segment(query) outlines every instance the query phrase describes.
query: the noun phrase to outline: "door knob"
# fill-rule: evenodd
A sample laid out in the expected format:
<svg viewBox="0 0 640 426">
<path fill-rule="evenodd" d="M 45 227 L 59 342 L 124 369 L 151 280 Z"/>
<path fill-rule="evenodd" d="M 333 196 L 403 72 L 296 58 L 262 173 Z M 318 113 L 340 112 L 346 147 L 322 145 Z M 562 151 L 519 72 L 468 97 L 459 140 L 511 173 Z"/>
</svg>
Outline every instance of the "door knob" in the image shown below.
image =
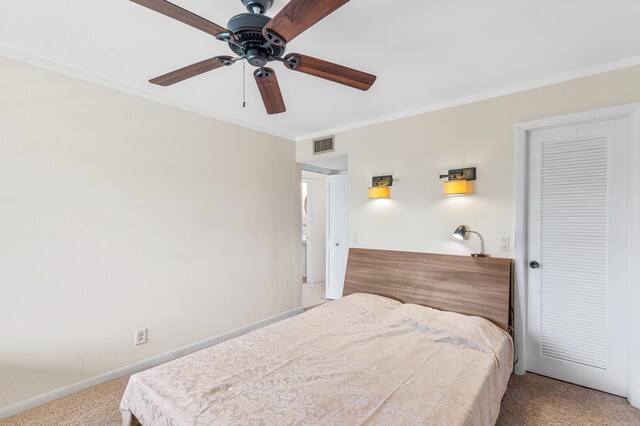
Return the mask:
<svg viewBox="0 0 640 426">
<path fill-rule="evenodd" d="M 335 246 L 339 246 L 339 243 L 335 243 Z"/>
<path fill-rule="evenodd" d="M 531 261 L 529 264 L 529 265 L 532 269 L 536 269 L 540 267 L 540 264 L 536 261 Z"/>
</svg>

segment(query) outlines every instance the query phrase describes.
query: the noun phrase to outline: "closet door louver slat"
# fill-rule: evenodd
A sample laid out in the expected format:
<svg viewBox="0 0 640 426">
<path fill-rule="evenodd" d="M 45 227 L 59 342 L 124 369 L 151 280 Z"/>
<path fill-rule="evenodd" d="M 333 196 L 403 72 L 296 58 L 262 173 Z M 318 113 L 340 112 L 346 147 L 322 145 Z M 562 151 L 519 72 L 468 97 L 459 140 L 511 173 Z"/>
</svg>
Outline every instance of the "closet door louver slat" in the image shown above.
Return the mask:
<svg viewBox="0 0 640 426">
<path fill-rule="evenodd" d="M 541 326 L 540 347 L 542 355 L 583 364 L 602 369 L 607 369 L 607 301 L 608 251 L 607 240 L 608 218 L 607 214 L 608 204 L 607 184 L 608 174 L 608 139 L 603 137 L 588 140 L 546 141 L 541 144 L 541 264 Z M 561 294 L 571 295 L 570 299 L 562 300 Z M 576 242 L 576 249 L 566 250 Z"/>
</svg>

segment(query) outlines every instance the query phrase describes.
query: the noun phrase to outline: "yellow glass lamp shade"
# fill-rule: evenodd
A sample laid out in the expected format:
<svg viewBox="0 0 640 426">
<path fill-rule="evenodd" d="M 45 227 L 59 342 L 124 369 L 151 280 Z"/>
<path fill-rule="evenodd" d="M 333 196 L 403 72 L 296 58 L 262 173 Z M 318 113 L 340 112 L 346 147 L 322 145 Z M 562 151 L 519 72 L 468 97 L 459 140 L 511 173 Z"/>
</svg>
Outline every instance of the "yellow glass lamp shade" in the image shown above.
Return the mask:
<svg viewBox="0 0 640 426">
<path fill-rule="evenodd" d="M 449 196 L 466 195 L 474 193 L 474 184 L 472 181 L 462 180 L 452 180 L 444 183 L 444 195 Z"/>
<path fill-rule="evenodd" d="M 368 189 L 368 198 L 371 199 L 389 199 L 390 197 L 390 187 L 386 186 L 382 187 L 372 187 Z"/>
</svg>

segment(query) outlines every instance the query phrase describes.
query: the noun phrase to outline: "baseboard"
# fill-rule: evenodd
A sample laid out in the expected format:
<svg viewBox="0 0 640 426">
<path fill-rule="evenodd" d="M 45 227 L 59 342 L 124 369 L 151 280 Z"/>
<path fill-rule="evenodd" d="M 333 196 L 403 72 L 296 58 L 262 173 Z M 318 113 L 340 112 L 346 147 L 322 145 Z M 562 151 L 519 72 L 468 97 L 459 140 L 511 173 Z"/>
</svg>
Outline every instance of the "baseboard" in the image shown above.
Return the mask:
<svg viewBox="0 0 640 426">
<path fill-rule="evenodd" d="M 76 383 L 71 385 L 42 394 L 28 400 L 0 409 L 0 419 L 6 418 L 35 407 L 85 389 L 94 386 L 159 365 L 180 357 L 214 345 L 296 315 L 302 313 L 303 309 L 299 307 L 281 313 L 220 335 L 216 336 L 152 357 Z"/>
</svg>

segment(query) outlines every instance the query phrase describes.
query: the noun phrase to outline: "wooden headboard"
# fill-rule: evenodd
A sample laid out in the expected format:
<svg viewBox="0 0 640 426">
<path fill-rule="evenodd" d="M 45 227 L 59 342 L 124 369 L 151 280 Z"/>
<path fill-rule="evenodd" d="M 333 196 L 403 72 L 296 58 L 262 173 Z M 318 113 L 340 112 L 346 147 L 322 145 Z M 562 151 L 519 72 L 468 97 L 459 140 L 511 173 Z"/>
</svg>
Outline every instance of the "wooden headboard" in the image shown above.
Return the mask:
<svg viewBox="0 0 640 426">
<path fill-rule="evenodd" d="M 437 309 L 456 312 L 468 315 L 484 317 L 504 329 L 508 331 L 511 288 L 511 259 L 493 258 L 476 258 L 469 256 L 462 256 L 350 248 L 349 253 L 343 295 L 355 293 L 371 293 L 395 299 L 405 303 L 419 304 Z"/>
</svg>

